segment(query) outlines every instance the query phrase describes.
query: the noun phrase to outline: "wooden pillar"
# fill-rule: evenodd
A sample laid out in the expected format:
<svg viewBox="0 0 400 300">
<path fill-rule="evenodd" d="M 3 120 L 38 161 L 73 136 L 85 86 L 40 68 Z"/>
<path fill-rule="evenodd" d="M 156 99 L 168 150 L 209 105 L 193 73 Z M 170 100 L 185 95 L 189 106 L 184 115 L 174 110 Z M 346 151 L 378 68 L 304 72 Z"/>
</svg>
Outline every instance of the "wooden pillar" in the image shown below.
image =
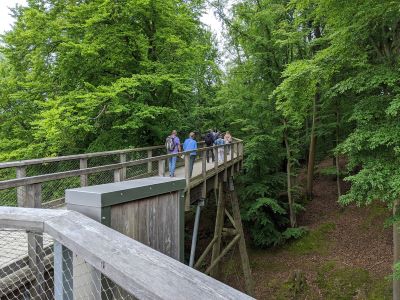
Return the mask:
<svg viewBox="0 0 400 300">
<path fill-rule="evenodd" d="M 228 173 L 227 166 L 227 155 L 228 145 L 224 145 L 223 147 L 224 151 L 224 169 L 223 178 L 224 182 L 227 182 L 227 177 Z"/>
<path fill-rule="evenodd" d="M 17 187 L 17 206 L 22 207 L 24 206 L 24 204 L 26 196 L 26 186 L 20 186 L 22 187 Z M 26 177 L 26 166 L 20 166 L 16 168 L 16 178 L 22 178 Z"/>
<path fill-rule="evenodd" d="M 250 295 L 254 295 L 254 283 L 252 277 L 250 266 L 244 235 L 239 206 L 238 198 L 236 192 L 234 188 L 233 178 L 229 178 L 229 190 L 231 197 L 233 215 L 235 222 L 235 227 L 238 233 L 241 236 L 239 242 L 239 250 L 243 269 L 246 288 L 247 293 Z"/>
<path fill-rule="evenodd" d="M 186 192 L 185 207 L 185 211 L 189 211 L 190 209 L 190 175 L 190 156 L 188 152 L 184 157 L 184 167 L 186 183 Z"/>
<path fill-rule="evenodd" d="M 212 269 L 210 271 L 210 275 L 216 278 L 219 274 L 219 264 L 217 263 L 212 264 L 220 255 L 221 242 L 222 230 L 224 223 L 225 201 L 225 199 L 223 191 L 223 183 L 219 182 L 217 205 L 217 212 L 215 226 L 214 234 L 214 238 L 216 238 L 216 241 L 213 246 L 212 254 L 211 265 L 214 265 Z"/>
<path fill-rule="evenodd" d="M 202 187 L 202 198 L 204 199 L 206 198 L 207 190 L 207 177 L 206 173 L 207 173 L 206 167 L 207 167 L 206 155 L 206 151 L 202 151 L 201 160 L 202 158 L 202 181 L 203 179 Z"/>
<path fill-rule="evenodd" d="M 147 171 L 148 173 L 152 173 L 152 161 L 149 161 L 147 164 Z M 147 150 L 147 158 L 151 158 L 152 156 L 152 150 L 150 149 L 151 150 Z"/>
<path fill-rule="evenodd" d="M 126 179 L 127 173 L 127 169 L 126 167 L 122 167 L 121 171 L 121 175 L 120 177 L 121 181 L 127 180 Z M 127 155 L 126 153 L 122 153 L 121 155 L 120 153 L 120 161 L 121 163 L 125 163 L 127 160 Z"/>
<path fill-rule="evenodd" d="M 30 294 L 32 299 L 41 299 L 44 293 L 43 286 L 45 282 L 44 275 L 44 259 L 43 238 L 42 234 L 38 234 L 33 232 L 28 232 L 28 251 L 29 267 L 34 277 L 34 281 L 30 290 Z M 34 208 L 41 208 L 41 184 L 33 184 L 26 187 L 26 198 L 25 207 Z"/>
<path fill-rule="evenodd" d="M 121 179 L 122 169 L 115 169 L 114 172 L 114 182 L 118 182 L 122 181 Z"/>
<path fill-rule="evenodd" d="M 80 175 L 80 182 L 82 187 L 87 186 L 88 186 L 88 175 L 86 174 L 84 175 Z M 88 162 L 86 158 L 82 158 L 81 160 L 80 158 L 80 169 L 86 169 L 88 165 Z"/>
<path fill-rule="evenodd" d="M 54 241 L 54 300 L 73 300 L 73 265 L 72 263 L 73 259 L 73 255 L 72 251 L 67 248 L 57 241 Z"/>
<path fill-rule="evenodd" d="M 214 185 L 214 189 L 217 190 L 218 188 L 218 148 L 216 147 L 213 148 L 214 154 L 214 166 L 215 174 Z"/>
<path fill-rule="evenodd" d="M 166 176 L 165 175 L 165 165 L 166 161 L 165 160 L 161 160 L 159 161 L 158 162 L 158 175 L 162 177 Z"/>
</svg>

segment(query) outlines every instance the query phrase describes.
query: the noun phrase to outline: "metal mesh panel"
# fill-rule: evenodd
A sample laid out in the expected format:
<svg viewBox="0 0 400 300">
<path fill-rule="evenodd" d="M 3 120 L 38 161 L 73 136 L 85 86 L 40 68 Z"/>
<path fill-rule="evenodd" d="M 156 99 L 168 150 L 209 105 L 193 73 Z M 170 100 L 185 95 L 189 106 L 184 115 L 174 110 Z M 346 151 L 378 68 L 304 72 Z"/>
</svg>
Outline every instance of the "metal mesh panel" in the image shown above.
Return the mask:
<svg viewBox="0 0 400 300">
<path fill-rule="evenodd" d="M 91 185 L 95 185 L 109 183 L 114 182 L 114 171 L 110 170 L 112 171 L 106 171 L 88 175 L 88 184 Z"/>
<path fill-rule="evenodd" d="M 52 207 L 61 205 L 64 201 L 65 191 L 67 189 L 73 188 L 80 187 L 80 177 L 71 177 L 69 178 L 61 179 L 52 181 L 44 182 L 42 184 L 42 204 L 45 206 L 50 206 Z"/>
<path fill-rule="evenodd" d="M 17 206 L 17 190 L 16 188 L 12 188 L 10 189 L 4 190 L 0 190 L 0 206 Z"/>
<path fill-rule="evenodd" d="M 0 229 L 0 299 L 8 299 L 88 299 L 135 299 L 134 297 L 78 256 L 46 234 L 41 234 L 12 229 Z"/>
</svg>

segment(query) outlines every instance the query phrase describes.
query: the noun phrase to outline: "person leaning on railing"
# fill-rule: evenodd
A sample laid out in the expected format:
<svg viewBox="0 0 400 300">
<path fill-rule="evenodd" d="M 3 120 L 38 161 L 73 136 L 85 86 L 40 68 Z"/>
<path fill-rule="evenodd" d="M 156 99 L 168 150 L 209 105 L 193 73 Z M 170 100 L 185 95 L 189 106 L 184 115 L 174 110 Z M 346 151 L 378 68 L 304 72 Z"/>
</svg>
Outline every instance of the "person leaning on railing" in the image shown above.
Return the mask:
<svg viewBox="0 0 400 300">
<path fill-rule="evenodd" d="M 190 132 L 189 137 L 184 141 L 183 148 L 183 149 L 186 153 L 186 151 L 197 150 L 197 143 L 195 139 L 195 134 L 194 132 Z M 192 176 L 193 168 L 197 153 L 196 151 L 192 151 L 194 152 L 190 152 L 189 167 L 189 177 L 191 177 Z"/>
</svg>

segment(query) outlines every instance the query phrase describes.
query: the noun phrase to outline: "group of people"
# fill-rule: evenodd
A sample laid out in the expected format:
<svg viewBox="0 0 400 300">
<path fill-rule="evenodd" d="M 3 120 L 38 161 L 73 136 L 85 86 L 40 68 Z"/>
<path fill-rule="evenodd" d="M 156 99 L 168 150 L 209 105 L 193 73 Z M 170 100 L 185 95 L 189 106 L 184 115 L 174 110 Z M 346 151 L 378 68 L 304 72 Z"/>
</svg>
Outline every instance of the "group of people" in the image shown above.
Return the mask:
<svg viewBox="0 0 400 300">
<path fill-rule="evenodd" d="M 204 140 L 207 147 L 211 147 L 214 145 L 219 146 L 232 143 L 232 137 L 229 131 L 228 131 L 224 134 L 221 133 L 216 130 L 212 130 L 210 129 L 206 135 Z M 224 160 L 224 147 L 219 147 L 218 150 L 218 156 L 217 158 L 214 157 L 214 153 L 213 149 L 208 149 L 206 154 L 208 163 L 210 161 L 210 157 L 211 155 L 211 160 L 213 163 L 216 158 L 220 163 Z M 228 155 L 229 153 L 229 147 L 228 149 Z"/>
<path fill-rule="evenodd" d="M 189 154 L 189 177 L 191 177 L 193 172 L 193 168 L 197 153 L 197 143 L 194 132 L 190 132 L 189 136 L 184 142 L 182 146 L 176 130 L 173 130 L 170 136 L 167 137 L 165 145 L 169 154 L 177 154 L 183 150 L 184 152 L 191 151 Z M 210 129 L 205 136 L 204 140 L 207 147 L 218 146 L 232 143 L 232 136 L 228 130 L 224 135 L 216 130 L 212 130 Z M 209 162 L 211 157 L 212 163 L 216 159 L 220 162 L 224 160 L 224 147 L 218 147 L 218 157 L 216 158 L 214 156 L 213 148 L 207 149 L 207 162 Z M 175 171 L 176 167 L 177 155 L 175 155 L 169 158 L 169 173 L 170 177 L 175 177 Z M 229 153 L 229 147 L 228 150 Z"/>
</svg>

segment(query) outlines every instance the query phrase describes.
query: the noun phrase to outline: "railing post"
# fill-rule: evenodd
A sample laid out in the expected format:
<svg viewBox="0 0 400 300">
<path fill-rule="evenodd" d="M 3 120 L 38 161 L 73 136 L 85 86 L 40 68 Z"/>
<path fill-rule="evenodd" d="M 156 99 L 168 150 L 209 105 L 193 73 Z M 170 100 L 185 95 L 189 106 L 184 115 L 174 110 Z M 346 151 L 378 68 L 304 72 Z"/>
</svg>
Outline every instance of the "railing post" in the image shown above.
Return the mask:
<svg viewBox="0 0 400 300">
<path fill-rule="evenodd" d="M 207 150 L 203 151 L 202 152 L 201 158 L 202 160 L 202 177 L 203 181 L 202 186 L 202 198 L 204 199 L 206 198 L 207 190 L 207 165 L 206 156 Z"/>
<path fill-rule="evenodd" d="M 165 175 L 165 162 L 167 161 L 163 160 L 159 160 L 158 163 L 158 175 L 164 177 Z"/>
<path fill-rule="evenodd" d="M 126 167 L 122 167 L 121 172 L 121 181 L 122 181 L 126 180 L 127 170 L 127 168 Z M 120 161 L 121 163 L 125 163 L 127 160 L 127 155 L 126 153 L 122 153 L 121 155 L 120 153 Z"/>
<path fill-rule="evenodd" d="M 224 182 L 227 182 L 227 151 L 228 147 L 225 143 L 223 147 L 224 151 L 224 173 L 223 178 Z"/>
<path fill-rule="evenodd" d="M 25 202 L 26 194 L 26 186 L 20 186 L 22 187 L 17 187 L 17 204 L 19 207 L 23 207 Z M 26 166 L 20 166 L 16 168 L 16 178 L 22 178 L 26 177 Z"/>
<path fill-rule="evenodd" d="M 190 175 L 190 154 L 188 153 L 186 153 L 184 157 L 184 171 L 186 182 L 186 194 L 185 207 L 185 211 L 189 211 L 190 209 Z"/>
<path fill-rule="evenodd" d="M 64 246 L 59 242 L 55 240 L 54 243 L 54 296 L 55 300 L 73 300 L 73 254 L 71 250 Z"/>
<path fill-rule="evenodd" d="M 152 161 L 149 161 L 147 164 L 147 171 L 148 173 L 152 173 Z M 151 158 L 152 156 L 152 150 L 150 149 L 151 150 L 147 150 L 147 158 Z"/>
<path fill-rule="evenodd" d="M 215 146 L 213 149 L 214 153 L 214 168 L 215 172 L 214 189 L 217 190 L 218 188 L 218 164 L 219 166 L 218 159 L 218 147 Z"/>
<path fill-rule="evenodd" d="M 80 175 L 80 181 L 81 187 L 88 186 L 88 175 L 86 174 L 82 175 Z M 88 165 L 88 160 L 85 158 L 81 158 L 80 161 L 80 169 L 86 169 Z"/>
<path fill-rule="evenodd" d="M 119 182 L 121 181 L 121 177 L 122 169 L 115 169 L 114 172 L 114 182 Z"/>
<path fill-rule="evenodd" d="M 45 281 L 44 276 L 44 259 L 43 238 L 42 234 L 39 234 L 31 232 L 27 232 L 28 238 L 28 248 L 29 266 L 31 271 L 34 276 L 34 281 L 33 285 L 30 290 L 31 297 L 35 299 L 39 299 L 44 293 L 43 289 L 43 285 Z M 26 187 L 26 198 L 25 207 L 34 208 L 41 208 L 41 184 L 31 184 Z"/>
</svg>

